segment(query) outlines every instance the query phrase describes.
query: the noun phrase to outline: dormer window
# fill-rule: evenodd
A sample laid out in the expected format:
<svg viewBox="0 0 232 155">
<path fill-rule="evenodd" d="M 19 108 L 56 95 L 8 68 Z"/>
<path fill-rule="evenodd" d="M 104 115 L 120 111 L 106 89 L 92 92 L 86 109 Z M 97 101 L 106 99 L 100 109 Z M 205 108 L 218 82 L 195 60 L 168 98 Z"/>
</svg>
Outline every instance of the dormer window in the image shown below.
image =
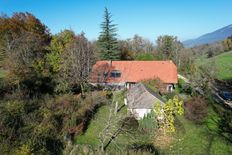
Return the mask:
<svg viewBox="0 0 232 155">
<path fill-rule="evenodd" d="M 114 78 L 118 78 L 121 77 L 121 71 L 117 70 L 112 70 L 110 76 Z"/>
</svg>

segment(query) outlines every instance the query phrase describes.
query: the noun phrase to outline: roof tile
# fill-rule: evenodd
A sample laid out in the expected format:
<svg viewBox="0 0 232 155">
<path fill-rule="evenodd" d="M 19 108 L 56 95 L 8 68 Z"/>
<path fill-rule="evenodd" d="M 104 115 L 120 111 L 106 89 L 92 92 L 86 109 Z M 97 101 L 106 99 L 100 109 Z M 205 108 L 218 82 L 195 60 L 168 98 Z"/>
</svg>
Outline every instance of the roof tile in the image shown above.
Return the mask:
<svg viewBox="0 0 232 155">
<path fill-rule="evenodd" d="M 103 73 L 108 73 L 113 70 L 120 70 L 121 72 L 121 77 L 117 78 L 113 78 L 109 76 L 109 73 L 105 78 L 105 82 L 115 83 L 124 82 L 139 82 L 144 80 L 148 80 L 158 78 L 165 83 L 177 83 L 178 78 L 177 77 L 177 69 L 175 65 L 172 61 L 111 61 L 113 62 L 107 61 L 97 61 L 95 65 L 94 64 L 90 78 L 91 83 L 92 82 L 97 82 L 97 78 L 99 75 L 103 75 Z"/>
</svg>

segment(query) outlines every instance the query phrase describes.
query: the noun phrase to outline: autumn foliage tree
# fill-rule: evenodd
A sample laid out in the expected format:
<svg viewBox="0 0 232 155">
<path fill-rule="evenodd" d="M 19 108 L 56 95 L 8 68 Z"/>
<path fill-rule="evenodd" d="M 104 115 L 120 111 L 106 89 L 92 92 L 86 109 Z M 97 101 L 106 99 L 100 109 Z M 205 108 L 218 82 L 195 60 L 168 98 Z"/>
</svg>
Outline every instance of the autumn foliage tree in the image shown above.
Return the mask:
<svg viewBox="0 0 232 155">
<path fill-rule="evenodd" d="M 164 105 L 156 103 L 154 109 L 154 111 L 156 114 L 158 121 L 159 128 L 165 133 L 170 132 L 175 132 L 175 128 L 174 123 L 175 119 L 175 115 L 183 115 L 184 113 L 183 105 L 183 101 L 180 101 L 178 97 L 179 96 L 174 96 L 174 98 L 173 99 L 169 99 Z"/>
<path fill-rule="evenodd" d="M 3 63 L 3 67 L 6 71 L 6 79 L 9 83 L 18 88 L 23 89 L 26 87 L 29 87 L 33 89 L 32 91 L 38 91 L 44 83 L 42 82 L 44 77 L 46 78 L 47 74 L 45 67 L 45 63 L 43 58 L 47 51 L 46 48 L 50 42 L 50 34 L 48 28 L 42 23 L 36 17 L 29 13 L 15 13 L 11 18 L 3 14 L 0 18 L 0 52 L 4 54 Z M 34 81 L 40 79 L 36 82 Z"/>
<path fill-rule="evenodd" d="M 94 48 L 90 42 L 85 37 L 83 33 L 74 38 L 67 46 L 65 49 L 65 51 L 61 56 L 61 61 L 62 63 L 60 72 L 58 74 L 58 85 L 57 90 L 60 91 L 71 90 L 76 87 L 77 88 L 79 87 L 83 95 L 84 91 L 84 87 L 87 82 L 89 74 L 91 70 L 91 68 L 94 63 L 95 59 Z"/>
<path fill-rule="evenodd" d="M 36 36 L 37 36 L 38 39 L 41 39 L 48 44 L 50 41 L 50 33 L 48 28 L 38 19 L 33 15 L 27 12 L 25 13 L 14 13 L 12 17 L 8 17 L 7 15 L 2 15 L 0 18 L 0 24 L 1 22 L 0 30 L 0 34 L 1 36 L 0 41 L 1 49 L 9 49 L 11 44 L 10 44 L 15 38 L 20 37 L 21 34 L 25 32 L 28 32 Z"/>
<path fill-rule="evenodd" d="M 166 60 L 168 59 L 174 61 L 177 65 L 181 62 L 180 55 L 181 50 L 183 50 L 183 46 L 181 42 L 179 41 L 177 37 L 168 35 L 163 35 L 165 36 L 159 36 L 156 42 L 157 44 L 157 49 L 158 53 L 162 59 Z"/>
<path fill-rule="evenodd" d="M 49 48 L 49 49 L 51 52 L 46 55 L 47 60 L 51 71 L 53 73 L 58 73 L 61 67 L 61 56 L 64 52 L 69 43 L 74 39 L 75 35 L 75 33 L 73 31 L 69 30 L 64 30 L 57 34 L 53 36 L 52 37 L 51 42 Z"/>
<path fill-rule="evenodd" d="M 186 102 L 185 102 L 184 106 L 185 110 L 185 117 L 190 120 L 196 123 L 196 124 L 200 124 L 200 123 L 204 122 L 204 119 L 207 115 L 207 106 L 206 102 L 203 98 L 198 96 L 199 97 L 195 97 L 191 99 Z"/>
<path fill-rule="evenodd" d="M 224 50 L 225 51 L 227 51 L 232 50 L 232 36 L 230 37 L 229 37 L 223 40 L 222 43 Z"/>
</svg>

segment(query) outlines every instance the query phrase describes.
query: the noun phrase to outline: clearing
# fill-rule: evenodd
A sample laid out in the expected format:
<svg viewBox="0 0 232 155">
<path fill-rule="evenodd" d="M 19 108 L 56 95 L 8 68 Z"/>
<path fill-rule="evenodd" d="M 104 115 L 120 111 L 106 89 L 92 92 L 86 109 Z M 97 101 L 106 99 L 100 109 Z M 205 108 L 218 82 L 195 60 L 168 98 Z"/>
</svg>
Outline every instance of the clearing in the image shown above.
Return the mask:
<svg viewBox="0 0 232 155">
<path fill-rule="evenodd" d="M 202 58 L 197 60 L 197 63 L 201 65 L 205 65 L 210 64 L 215 65 L 216 69 L 216 78 L 220 80 L 232 80 L 232 51 L 229 51 L 213 57 L 211 58 Z"/>
</svg>

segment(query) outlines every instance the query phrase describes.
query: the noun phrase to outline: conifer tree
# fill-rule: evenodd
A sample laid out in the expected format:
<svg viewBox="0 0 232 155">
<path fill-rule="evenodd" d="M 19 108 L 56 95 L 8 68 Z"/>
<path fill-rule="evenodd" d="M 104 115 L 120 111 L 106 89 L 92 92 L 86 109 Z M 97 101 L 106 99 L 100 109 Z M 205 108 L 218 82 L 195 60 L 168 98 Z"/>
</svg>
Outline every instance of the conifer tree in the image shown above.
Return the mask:
<svg viewBox="0 0 232 155">
<path fill-rule="evenodd" d="M 104 19 L 104 20 L 101 25 L 102 32 L 101 30 L 100 35 L 98 39 L 98 46 L 100 51 L 100 55 L 101 59 L 106 60 L 116 60 L 120 59 L 120 53 L 118 48 L 118 44 L 116 36 L 117 36 L 117 32 L 116 34 L 117 29 L 115 24 L 112 24 L 113 21 L 111 19 L 112 15 L 111 14 L 108 10 L 109 9 L 105 8 Z"/>
</svg>

